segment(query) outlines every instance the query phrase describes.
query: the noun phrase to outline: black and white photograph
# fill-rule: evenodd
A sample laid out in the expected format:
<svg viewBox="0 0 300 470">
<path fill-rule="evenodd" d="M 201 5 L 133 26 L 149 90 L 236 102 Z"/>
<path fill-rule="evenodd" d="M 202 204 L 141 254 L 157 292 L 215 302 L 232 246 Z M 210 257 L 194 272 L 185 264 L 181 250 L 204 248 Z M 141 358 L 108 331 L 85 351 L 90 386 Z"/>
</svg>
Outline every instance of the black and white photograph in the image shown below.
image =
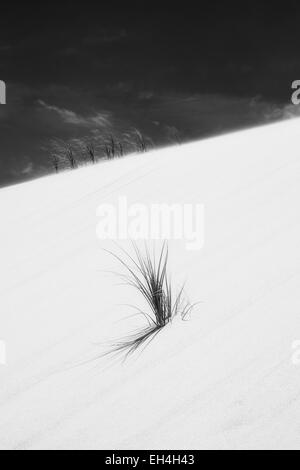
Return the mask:
<svg viewBox="0 0 300 470">
<path fill-rule="evenodd" d="M 296 0 L 275 4 L 267 1 L 129 2 L 63 0 L 47 2 L 1 1 L 0 12 L 0 451 L 71 451 L 94 450 L 101 452 L 100 463 L 108 467 L 143 468 L 160 465 L 188 467 L 201 465 L 201 451 L 300 450 L 300 4 Z"/>
</svg>

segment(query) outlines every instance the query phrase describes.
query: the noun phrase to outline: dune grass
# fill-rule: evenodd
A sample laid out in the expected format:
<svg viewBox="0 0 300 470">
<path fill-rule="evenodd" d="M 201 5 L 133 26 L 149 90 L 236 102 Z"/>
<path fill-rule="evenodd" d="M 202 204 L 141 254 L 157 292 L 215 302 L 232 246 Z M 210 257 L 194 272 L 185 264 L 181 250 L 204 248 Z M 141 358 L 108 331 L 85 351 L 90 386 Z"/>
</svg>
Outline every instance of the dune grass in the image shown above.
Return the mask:
<svg viewBox="0 0 300 470">
<path fill-rule="evenodd" d="M 169 250 L 165 242 L 157 256 L 154 250 L 152 254 L 146 246 L 143 253 L 133 242 L 134 256 L 122 249 L 122 257 L 110 252 L 121 264 L 126 270 L 128 274 L 120 275 L 126 284 L 134 288 L 142 296 L 149 310 L 145 312 L 133 306 L 139 315 L 143 315 L 147 323 L 145 327 L 136 333 L 121 341 L 113 345 L 111 352 L 118 353 L 124 353 L 127 358 L 144 344 L 145 348 L 163 328 L 170 324 L 175 317 L 180 315 L 183 320 L 190 313 L 194 306 L 184 299 L 184 286 L 182 286 L 178 293 L 174 295 L 174 290 L 168 270 Z"/>
</svg>

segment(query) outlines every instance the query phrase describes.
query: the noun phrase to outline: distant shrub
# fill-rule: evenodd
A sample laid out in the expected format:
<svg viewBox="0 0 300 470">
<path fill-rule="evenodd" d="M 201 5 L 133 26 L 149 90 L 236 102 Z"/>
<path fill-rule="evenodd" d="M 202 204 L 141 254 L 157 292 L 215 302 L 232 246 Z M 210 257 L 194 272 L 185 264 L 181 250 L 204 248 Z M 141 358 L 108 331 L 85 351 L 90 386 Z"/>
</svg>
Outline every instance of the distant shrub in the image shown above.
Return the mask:
<svg viewBox="0 0 300 470">
<path fill-rule="evenodd" d="M 75 169 L 82 164 L 90 163 L 95 164 L 98 160 L 103 159 L 111 160 L 117 158 L 123 157 L 127 154 L 135 152 L 146 152 L 152 141 L 144 137 L 140 131 L 132 128 L 129 132 L 115 135 L 111 134 L 104 136 L 100 134 L 94 137 L 73 138 L 68 141 L 64 141 L 60 139 L 51 139 L 47 145 L 50 156 L 49 160 L 56 173 L 61 169 L 71 168 Z"/>
</svg>

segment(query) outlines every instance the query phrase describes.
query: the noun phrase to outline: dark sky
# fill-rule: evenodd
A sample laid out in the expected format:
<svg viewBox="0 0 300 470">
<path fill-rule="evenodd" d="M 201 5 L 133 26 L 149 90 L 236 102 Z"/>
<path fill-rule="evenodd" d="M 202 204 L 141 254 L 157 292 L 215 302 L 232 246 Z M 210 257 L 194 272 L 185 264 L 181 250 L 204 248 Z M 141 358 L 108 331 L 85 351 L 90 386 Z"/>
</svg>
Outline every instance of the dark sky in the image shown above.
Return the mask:
<svg viewBox="0 0 300 470">
<path fill-rule="evenodd" d="M 7 105 L 0 105 L 0 185 L 10 184 L 49 172 L 48 154 L 52 152 L 52 139 L 60 139 L 75 146 L 84 140 L 93 138 L 96 142 L 112 132 L 120 138 L 128 136 L 136 127 L 157 145 L 167 144 L 175 139 L 187 140 L 257 124 L 298 112 L 290 104 L 292 80 L 300 79 L 300 2 L 283 2 L 280 9 L 268 2 L 240 2 L 240 7 L 235 3 L 206 1 L 173 3 L 159 2 L 79 2 L 62 0 L 58 2 L 6 2 L 1 5 L 0 30 L 0 79 L 7 83 Z"/>
</svg>

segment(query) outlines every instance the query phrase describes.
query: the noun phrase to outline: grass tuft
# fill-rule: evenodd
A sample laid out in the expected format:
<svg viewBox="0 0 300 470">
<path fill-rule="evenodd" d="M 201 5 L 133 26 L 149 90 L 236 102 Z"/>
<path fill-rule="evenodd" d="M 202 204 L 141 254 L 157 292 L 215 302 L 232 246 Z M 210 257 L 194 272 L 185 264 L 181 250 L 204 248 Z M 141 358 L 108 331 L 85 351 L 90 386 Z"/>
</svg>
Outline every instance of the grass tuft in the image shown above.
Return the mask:
<svg viewBox="0 0 300 470">
<path fill-rule="evenodd" d="M 114 344 L 111 352 L 116 353 L 125 353 L 126 358 L 143 345 L 146 347 L 162 329 L 168 325 L 179 314 L 184 321 L 194 306 L 184 299 L 184 286 L 180 289 L 179 293 L 175 294 L 168 271 L 169 250 L 165 242 L 157 256 L 154 250 L 152 255 L 146 246 L 144 253 L 133 243 L 134 257 L 122 249 L 123 257 L 110 252 L 122 265 L 127 271 L 127 275 L 121 275 L 125 282 L 139 292 L 146 302 L 148 308 L 148 312 L 144 312 L 134 306 L 139 315 L 143 315 L 147 322 L 147 326 L 140 331 L 126 339 Z"/>
</svg>

